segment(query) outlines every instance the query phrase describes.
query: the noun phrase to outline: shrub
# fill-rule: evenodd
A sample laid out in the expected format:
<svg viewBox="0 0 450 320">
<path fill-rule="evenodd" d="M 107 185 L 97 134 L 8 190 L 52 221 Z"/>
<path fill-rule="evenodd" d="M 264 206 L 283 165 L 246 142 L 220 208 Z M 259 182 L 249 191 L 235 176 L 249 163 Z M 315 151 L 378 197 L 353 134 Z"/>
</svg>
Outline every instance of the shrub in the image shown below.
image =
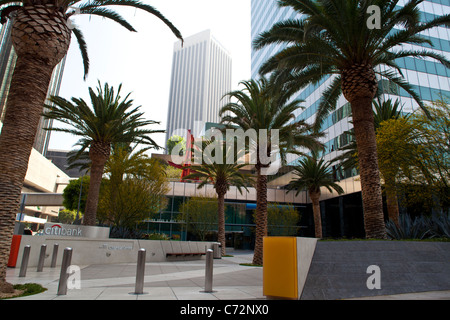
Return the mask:
<svg viewBox="0 0 450 320">
<path fill-rule="evenodd" d="M 450 238 L 450 216 L 446 215 L 434 216 L 430 218 L 423 216 L 412 218 L 408 215 L 400 215 L 399 220 L 399 224 L 397 225 L 392 221 L 388 221 L 386 224 L 386 228 L 387 234 L 390 239 L 400 240 L 401 239 L 420 239 L 418 240 L 436 238 Z"/>
<path fill-rule="evenodd" d="M 450 215 L 441 215 L 437 217 L 433 216 L 431 220 L 431 226 L 430 228 L 433 235 L 433 237 L 442 238 L 450 238 Z"/>
<path fill-rule="evenodd" d="M 431 237 L 431 231 L 425 217 L 418 217 L 414 219 L 407 215 L 400 215 L 398 226 L 391 220 L 386 223 L 386 228 L 387 234 L 389 238 L 397 240 L 404 239 L 423 239 Z"/>
<path fill-rule="evenodd" d="M 144 234 L 142 238 L 148 240 L 170 240 L 169 236 L 163 233 L 152 233 L 150 234 Z"/>
<path fill-rule="evenodd" d="M 141 239 L 142 237 L 142 233 L 140 230 L 132 229 L 125 227 L 119 227 L 115 226 L 110 228 L 110 238 L 129 239 Z"/>
</svg>

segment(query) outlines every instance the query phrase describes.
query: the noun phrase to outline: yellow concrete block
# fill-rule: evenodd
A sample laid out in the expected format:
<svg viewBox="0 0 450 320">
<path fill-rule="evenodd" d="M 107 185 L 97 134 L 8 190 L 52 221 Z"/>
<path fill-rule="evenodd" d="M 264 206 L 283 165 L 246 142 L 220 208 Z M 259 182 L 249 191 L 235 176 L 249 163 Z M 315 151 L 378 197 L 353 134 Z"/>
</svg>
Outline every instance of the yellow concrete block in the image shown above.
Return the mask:
<svg viewBox="0 0 450 320">
<path fill-rule="evenodd" d="M 263 294 L 266 296 L 279 297 L 289 299 L 298 299 L 298 282 L 297 259 L 297 238 L 293 237 L 265 237 L 263 241 Z"/>
</svg>

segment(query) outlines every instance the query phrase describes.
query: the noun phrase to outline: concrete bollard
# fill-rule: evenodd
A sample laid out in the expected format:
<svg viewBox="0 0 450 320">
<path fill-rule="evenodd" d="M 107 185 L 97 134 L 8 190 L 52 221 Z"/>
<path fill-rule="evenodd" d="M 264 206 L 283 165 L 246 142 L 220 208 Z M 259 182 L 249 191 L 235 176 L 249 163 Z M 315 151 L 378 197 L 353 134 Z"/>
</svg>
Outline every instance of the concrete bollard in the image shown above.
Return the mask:
<svg viewBox="0 0 450 320">
<path fill-rule="evenodd" d="M 214 251 L 210 249 L 209 248 L 206 252 L 206 259 L 205 278 L 205 288 L 204 293 L 209 293 L 213 292 L 213 259 Z"/>
<path fill-rule="evenodd" d="M 56 266 L 57 255 L 58 255 L 59 244 L 55 243 L 53 247 L 53 250 L 51 264 L 51 268 L 55 268 Z"/>
<path fill-rule="evenodd" d="M 31 247 L 30 245 L 27 245 L 24 247 L 22 261 L 19 274 L 19 277 L 24 277 L 26 276 L 27 268 L 29 260 L 30 251 Z"/>
<path fill-rule="evenodd" d="M 47 245 L 46 244 L 42 244 L 44 245 L 41 245 L 41 249 L 40 251 L 38 263 L 37 268 L 37 272 L 42 272 L 43 270 L 45 258 Z"/>
<path fill-rule="evenodd" d="M 145 269 L 146 251 L 145 249 L 140 249 L 138 252 L 137 268 L 136 273 L 135 294 L 143 294 L 144 284 Z"/>
<path fill-rule="evenodd" d="M 62 263 L 59 282 L 57 295 L 66 295 L 67 293 L 67 285 L 68 275 L 67 271 L 69 267 L 71 264 L 72 255 L 73 251 L 72 248 L 65 248 L 64 250 Z"/>
</svg>

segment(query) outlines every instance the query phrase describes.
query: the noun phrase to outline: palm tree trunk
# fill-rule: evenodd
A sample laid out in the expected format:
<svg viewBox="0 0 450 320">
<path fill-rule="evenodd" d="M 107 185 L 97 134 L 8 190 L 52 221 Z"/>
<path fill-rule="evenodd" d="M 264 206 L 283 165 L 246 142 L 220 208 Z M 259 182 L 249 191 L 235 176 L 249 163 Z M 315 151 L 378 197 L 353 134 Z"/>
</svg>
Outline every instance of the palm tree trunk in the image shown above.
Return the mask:
<svg viewBox="0 0 450 320">
<path fill-rule="evenodd" d="M 92 162 L 90 174 L 90 182 L 89 189 L 87 197 L 86 202 L 85 212 L 83 220 L 83 225 L 90 226 L 96 226 L 96 216 L 99 198 L 100 189 L 102 178 L 103 173 L 104 165 L 97 163 Z"/>
<path fill-rule="evenodd" d="M 83 224 L 87 226 L 96 226 L 96 217 L 99 198 L 100 190 L 104 168 L 110 154 L 110 144 L 103 142 L 99 142 L 95 141 L 91 143 L 89 155 L 91 160 L 90 181 L 89 189 L 86 201 L 85 213 L 84 215 Z"/>
<path fill-rule="evenodd" d="M 386 238 L 386 234 L 383 211 L 381 186 L 378 162 L 372 105 L 372 98 L 366 97 L 358 97 L 351 101 L 352 114 L 359 161 L 364 217 L 364 222 L 366 238 Z"/>
<path fill-rule="evenodd" d="M 399 222 L 399 208 L 398 204 L 397 191 L 394 179 L 385 179 L 386 198 L 388 215 L 390 220 L 394 222 L 397 226 Z"/>
<path fill-rule="evenodd" d="M 6 283 L 6 271 L 16 215 L 18 211 L 21 192 L 28 167 L 28 163 L 44 104 L 53 69 L 53 67 L 41 61 L 19 56 L 17 60 L 8 97 L 4 122 L 0 138 L 0 248 L 0 292 L 11 291 L 11 286 Z"/>
<path fill-rule="evenodd" d="M 257 189 L 256 187 L 257 195 L 256 222 L 255 250 L 254 251 L 253 264 L 262 265 L 263 263 L 263 239 L 267 234 L 267 176 L 261 174 L 261 167 L 257 165 Z"/>
<path fill-rule="evenodd" d="M 221 192 L 218 192 L 218 240 L 221 244 L 221 253 L 223 257 L 226 253 L 226 247 L 225 226 L 225 193 Z"/>
<path fill-rule="evenodd" d="M 314 221 L 315 233 L 315 237 L 320 239 L 321 237 L 322 239 L 322 232 L 321 213 L 319 200 L 320 198 L 320 190 L 319 192 L 315 191 L 310 191 L 310 196 L 312 203 Z"/>
<path fill-rule="evenodd" d="M 71 32 L 66 25 L 64 13 L 57 7 L 52 4 L 44 3 L 38 10 L 34 5 L 26 4 L 18 10 L 13 22 L 11 33 L 11 38 L 15 51 L 18 56 L 8 96 L 4 123 L 0 137 L 0 273 L 0 292 L 11 291 L 13 287 L 5 281 L 6 271 L 15 218 L 19 205 L 21 191 L 28 166 L 29 159 L 40 119 L 52 74 L 54 68 L 66 54 L 70 44 L 70 38 Z"/>
</svg>

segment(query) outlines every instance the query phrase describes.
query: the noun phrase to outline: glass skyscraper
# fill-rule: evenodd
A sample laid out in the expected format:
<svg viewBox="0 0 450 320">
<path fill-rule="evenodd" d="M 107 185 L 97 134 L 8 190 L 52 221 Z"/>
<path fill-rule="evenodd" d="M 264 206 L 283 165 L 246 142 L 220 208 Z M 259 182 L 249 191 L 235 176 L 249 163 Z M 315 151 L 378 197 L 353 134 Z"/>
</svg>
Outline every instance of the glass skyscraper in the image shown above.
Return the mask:
<svg viewBox="0 0 450 320">
<path fill-rule="evenodd" d="M 401 68 L 404 76 L 426 104 L 445 97 L 450 98 L 450 70 L 434 60 L 411 58 L 401 58 L 396 61 Z M 333 159 L 339 154 L 337 150 L 350 142 L 350 136 L 344 132 L 352 129 L 350 105 L 342 95 L 334 112 L 328 116 L 322 127 L 323 131 L 328 133 L 322 141 L 326 144 L 325 160 Z M 297 14 L 289 8 L 279 8 L 276 0 L 251 0 L 251 16 L 252 40 L 256 38 L 260 33 L 270 29 L 273 24 L 279 21 L 295 18 Z M 323 91 L 331 83 L 332 77 L 326 77 L 319 84 L 307 86 L 298 92 L 298 98 L 304 100 L 304 110 L 300 110 L 296 115 L 297 120 L 304 119 L 311 124 L 314 120 Z M 413 50 L 432 49 L 448 58 L 450 54 L 450 29 L 445 27 L 438 27 L 422 34 L 431 41 L 433 45 L 409 45 L 402 48 Z M 412 112 L 418 108 L 417 103 L 402 89 L 384 79 L 378 79 L 380 87 L 383 91 L 383 99 L 393 98 L 394 102 L 398 98 L 403 106 L 403 112 Z M 439 16 L 450 13 L 450 0 L 428 0 L 419 5 L 422 20 L 427 21 Z M 283 48 L 282 45 L 271 45 L 259 50 L 252 50 L 252 77 L 257 79 L 259 68 L 264 61 Z M 337 171 L 337 179 L 343 180 L 343 188 L 348 194 L 356 190 L 352 187 L 347 188 L 346 179 L 357 175 L 356 170 L 348 170 L 347 172 Z M 291 165 L 296 163 L 297 157 L 291 157 L 289 161 Z M 407 1 L 400 0 L 398 5 L 403 6 Z"/>
</svg>

